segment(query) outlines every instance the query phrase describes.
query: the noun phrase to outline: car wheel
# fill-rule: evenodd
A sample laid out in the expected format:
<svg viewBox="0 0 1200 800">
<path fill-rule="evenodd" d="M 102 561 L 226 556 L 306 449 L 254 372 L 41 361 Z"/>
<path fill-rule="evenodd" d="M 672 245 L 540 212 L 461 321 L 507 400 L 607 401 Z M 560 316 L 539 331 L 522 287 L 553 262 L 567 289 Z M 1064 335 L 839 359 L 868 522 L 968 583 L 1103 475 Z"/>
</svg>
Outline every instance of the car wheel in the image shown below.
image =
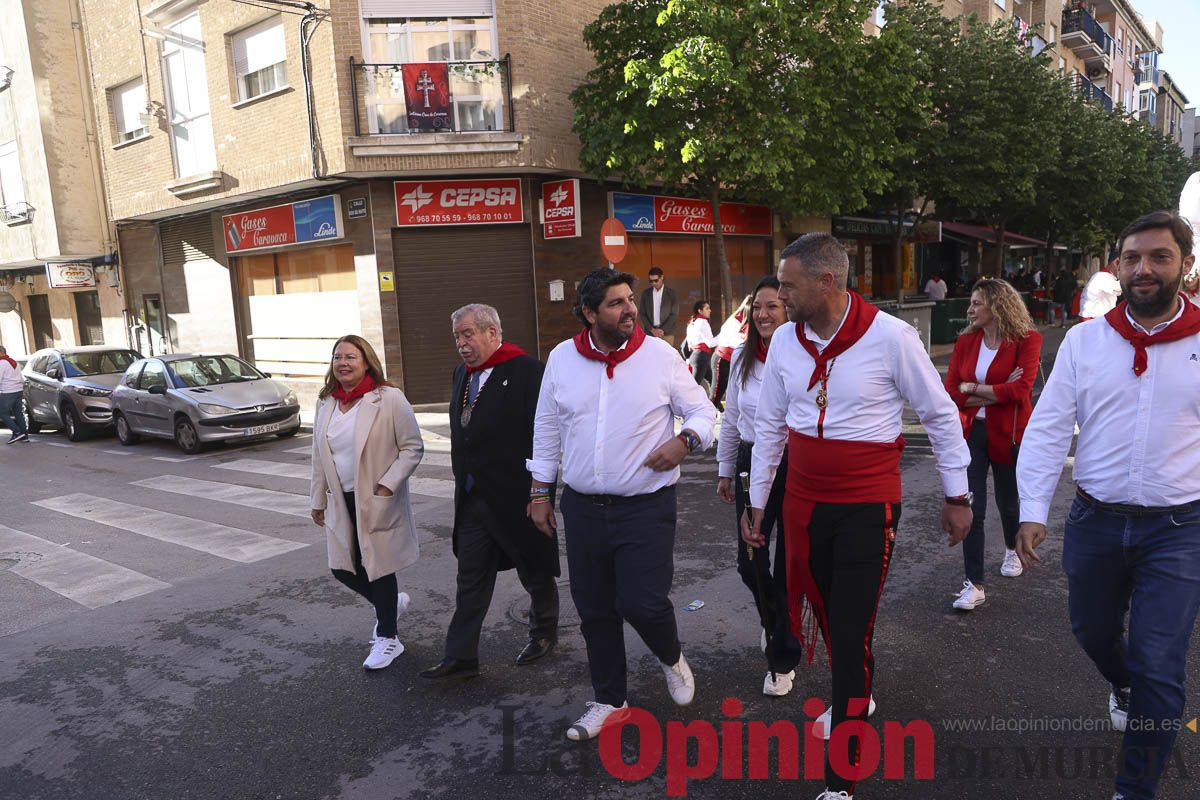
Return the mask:
<svg viewBox="0 0 1200 800">
<path fill-rule="evenodd" d="M 183 452 L 190 455 L 199 452 L 203 446 L 193 423 L 187 417 L 179 417 L 176 421 L 174 431 L 175 442 Z"/>
<path fill-rule="evenodd" d="M 69 440 L 73 442 L 79 442 L 86 438 L 87 431 L 79 420 L 78 415 L 72 403 L 68 402 L 63 404 L 60 412 L 63 422 L 63 430 Z"/>
<path fill-rule="evenodd" d="M 277 432 L 277 436 L 282 439 L 290 438 L 294 436 L 298 433 L 300 429 L 299 424 L 297 426 L 291 429 Z"/>
<path fill-rule="evenodd" d="M 137 444 L 140 440 L 140 435 L 133 431 L 126 418 L 120 412 L 116 412 L 114 421 L 117 437 L 123 446 L 131 446 Z"/>
<path fill-rule="evenodd" d="M 39 434 L 43 425 L 35 420 L 29 406 L 28 401 L 22 400 L 22 412 L 25 417 L 27 432 L 31 434 Z"/>
</svg>

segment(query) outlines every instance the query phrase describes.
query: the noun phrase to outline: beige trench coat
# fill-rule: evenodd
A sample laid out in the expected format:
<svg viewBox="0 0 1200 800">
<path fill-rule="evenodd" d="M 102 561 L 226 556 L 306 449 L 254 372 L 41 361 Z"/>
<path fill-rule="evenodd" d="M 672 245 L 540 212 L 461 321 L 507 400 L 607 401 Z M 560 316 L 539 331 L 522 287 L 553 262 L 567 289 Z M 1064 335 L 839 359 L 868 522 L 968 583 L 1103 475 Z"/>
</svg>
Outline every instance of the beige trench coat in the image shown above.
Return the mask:
<svg viewBox="0 0 1200 800">
<path fill-rule="evenodd" d="M 355 500 L 358 542 L 365 570 L 372 581 L 415 563 L 419 556 L 417 532 L 413 520 L 407 481 L 423 458 L 423 440 L 412 408 L 401 391 L 392 387 L 381 387 L 368 393 L 359 401 L 354 438 L 357 459 Z M 338 401 L 331 396 L 318 403 L 314 423 L 311 492 L 311 509 L 325 511 L 329 568 L 355 572 L 351 542 L 355 534 L 327 438 L 328 425 Z M 377 496 L 373 493 L 377 484 L 393 491 L 392 497 Z"/>
</svg>

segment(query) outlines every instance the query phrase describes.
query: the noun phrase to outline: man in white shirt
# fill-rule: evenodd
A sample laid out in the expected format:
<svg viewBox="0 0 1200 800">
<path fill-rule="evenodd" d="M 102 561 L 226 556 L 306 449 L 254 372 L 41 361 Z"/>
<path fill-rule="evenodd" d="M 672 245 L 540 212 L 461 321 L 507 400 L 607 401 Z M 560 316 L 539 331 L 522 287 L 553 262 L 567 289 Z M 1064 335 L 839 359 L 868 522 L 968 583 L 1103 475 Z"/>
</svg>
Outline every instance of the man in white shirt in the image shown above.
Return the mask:
<svg viewBox="0 0 1200 800">
<path fill-rule="evenodd" d="M 1200 309 L 1178 297 L 1183 274 L 1194 263 L 1192 230 L 1184 219 L 1162 210 L 1136 220 L 1120 235 L 1119 277 L 1125 300 L 1102 318 L 1069 330 L 1025 433 L 1017 471 L 1022 523 L 1018 536 L 1017 553 L 1027 568 L 1040 560 L 1035 548 L 1046 539 L 1049 507 L 1078 424 L 1074 474 L 1078 489 L 1064 525 L 1062 562 L 1069 584 L 1069 612 L 1074 636 L 1110 686 L 1109 711 L 1114 729 L 1125 731 L 1114 800 L 1153 799 L 1162 768 L 1170 758 L 1185 706 L 1184 682 L 1188 644 L 1200 603 Z"/>
<path fill-rule="evenodd" d="M 4 347 L 0 345 L 0 419 L 11 432 L 8 444 L 29 441 L 22 405 L 23 391 L 23 380 L 21 372 L 15 360 L 10 357 Z"/>
<path fill-rule="evenodd" d="M 690 453 L 710 446 L 717 413 L 671 345 L 647 335 L 638 324 L 631 275 L 602 268 L 589 273 L 579 285 L 575 313 L 585 326 L 577 336 L 556 346 L 548 357 L 537 406 L 532 456 L 527 465 L 533 477 L 529 513 L 540 530 L 551 537 L 556 525 L 550 496 L 561 463 L 565 488 L 561 498 L 572 597 L 582 623 L 595 699 L 566 735 L 574 741 L 594 738 L 614 712 L 627 707 L 623 621 L 628 621 L 661 663 L 673 702 L 687 706 L 694 696 L 694 679 L 679 642 L 674 610 L 669 595 L 672 579 L 679 463 Z M 675 416 L 682 417 L 682 434 L 675 435 Z"/>
<path fill-rule="evenodd" d="M 1104 316 L 1109 311 L 1116 307 L 1121 295 L 1122 287 L 1117 277 L 1119 252 L 1114 249 L 1110 254 L 1108 263 L 1088 280 L 1081 295 L 1079 317 L 1084 321 Z"/>
<path fill-rule="evenodd" d="M 924 290 L 929 300 L 938 301 L 944 300 L 947 294 L 948 288 L 940 273 L 935 272 L 927 282 Z"/>
<path fill-rule="evenodd" d="M 952 546 L 963 540 L 972 522 L 967 477 L 970 456 L 955 407 L 913 327 L 846 290 L 849 265 L 846 249 L 829 234 L 806 234 L 783 249 L 778 275 L 781 296 L 791 321 L 772 336 L 755 421 L 755 444 L 752 457 L 749 519 L 743 522 L 743 539 L 756 546 L 762 546 L 761 520 L 784 448 L 788 448 L 788 469 L 783 518 L 787 542 L 789 591 L 804 591 L 829 651 L 832 675 L 832 708 L 816 723 L 827 736 L 847 719 L 867 720 L 875 668 L 872 643 L 876 611 L 893 551 L 901 501 L 901 418 L 906 400 L 917 412 L 933 446 L 945 495 L 941 524 Z M 841 774 L 826 757 L 826 791 L 817 800 L 845 800 L 854 794 L 854 776 Z M 839 763 L 857 764 L 860 755 L 857 737 L 841 739 Z M 801 635 L 799 599 L 793 596 L 790 611 L 794 629 Z M 814 633 L 804 637 L 812 658 Z"/>
</svg>

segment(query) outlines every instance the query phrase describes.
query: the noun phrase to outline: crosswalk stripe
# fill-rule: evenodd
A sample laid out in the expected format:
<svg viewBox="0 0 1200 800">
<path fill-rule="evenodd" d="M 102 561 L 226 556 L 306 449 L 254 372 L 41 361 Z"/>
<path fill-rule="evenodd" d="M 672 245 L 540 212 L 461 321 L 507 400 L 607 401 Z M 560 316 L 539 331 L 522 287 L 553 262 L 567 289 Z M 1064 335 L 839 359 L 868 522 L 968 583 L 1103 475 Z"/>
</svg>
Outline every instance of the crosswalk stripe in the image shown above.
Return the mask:
<svg viewBox="0 0 1200 800">
<path fill-rule="evenodd" d="M 411 477 L 408 481 L 409 489 L 411 493 L 435 497 L 452 499 L 454 497 L 455 485 L 454 481 L 441 479 Z"/>
<path fill-rule="evenodd" d="M 308 518 L 310 514 L 310 499 L 306 496 L 291 493 L 196 479 L 175 475 L 162 475 L 153 478 L 132 482 L 131 485 L 193 497 Z"/>
<path fill-rule="evenodd" d="M 305 547 L 307 544 L 280 539 L 210 522 L 79 493 L 33 502 L 38 506 L 65 514 L 185 547 L 229 560 L 250 563 Z"/>
<path fill-rule="evenodd" d="M 215 464 L 215 468 L 278 477 L 311 479 L 311 466 L 307 464 L 283 463 L 258 459 L 239 459 L 225 463 Z"/>
<path fill-rule="evenodd" d="M 128 449 L 107 449 L 102 451 L 107 454 L 119 455 L 124 456 L 128 456 L 133 453 Z"/>
<path fill-rule="evenodd" d="M 31 554 L 37 557 L 16 564 L 10 571 L 90 609 L 129 599 L 171 586 L 166 583 L 121 566 L 38 537 L 0 525 L 0 552 Z"/>
</svg>

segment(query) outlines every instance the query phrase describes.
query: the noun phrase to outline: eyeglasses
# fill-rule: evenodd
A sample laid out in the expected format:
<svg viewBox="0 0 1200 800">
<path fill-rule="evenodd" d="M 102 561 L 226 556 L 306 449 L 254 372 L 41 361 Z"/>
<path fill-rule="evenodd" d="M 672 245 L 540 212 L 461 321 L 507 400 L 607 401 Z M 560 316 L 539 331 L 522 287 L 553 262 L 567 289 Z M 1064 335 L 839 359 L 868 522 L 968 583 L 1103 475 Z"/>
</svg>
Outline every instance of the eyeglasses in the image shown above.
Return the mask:
<svg viewBox="0 0 1200 800">
<path fill-rule="evenodd" d="M 657 285 L 661 283 L 663 279 L 659 277 L 649 277 L 649 282 L 654 285 Z"/>
<path fill-rule="evenodd" d="M 360 361 L 360 356 L 356 354 L 344 354 L 342 355 L 335 355 L 331 358 L 333 363 L 345 362 L 350 363 Z"/>
</svg>

